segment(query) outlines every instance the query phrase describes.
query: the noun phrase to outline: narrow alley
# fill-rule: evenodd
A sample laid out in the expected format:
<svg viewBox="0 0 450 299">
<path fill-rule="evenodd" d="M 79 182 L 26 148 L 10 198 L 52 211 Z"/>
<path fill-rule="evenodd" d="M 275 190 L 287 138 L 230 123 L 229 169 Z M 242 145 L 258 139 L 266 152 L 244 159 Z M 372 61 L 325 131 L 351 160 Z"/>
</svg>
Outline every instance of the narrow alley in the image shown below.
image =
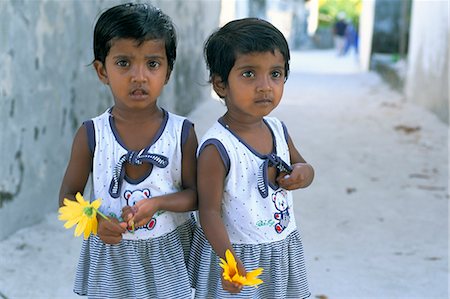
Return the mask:
<svg viewBox="0 0 450 299">
<path fill-rule="evenodd" d="M 309 188 L 295 191 L 295 214 L 303 237 L 312 299 L 356 298 L 395 298 L 440 299 L 448 298 L 448 127 L 430 112 L 407 101 L 402 94 L 392 89 L 374 72 L 360 73 L 352 55 L 337 59 L 333 51 L 292 52 L 291 74 L 286 84 L 283 101 L 273 114 L 284 121 L 292 138 L 303 157 L 316 168 L 315 180 Z M 81 240 L 73 237 L 73 230 L 65 230 L 54 212 L 40 225 L 20 230 L 11 237 L 0 242 L 0 251 L 4 252 L 0 280 L 0 298 L 80 298 L 71 292 Z M 199 138 L 224 110 L 222 104 L 212 99 L 208 99 L 188 117 L 195 123 Z"/>
</svg>

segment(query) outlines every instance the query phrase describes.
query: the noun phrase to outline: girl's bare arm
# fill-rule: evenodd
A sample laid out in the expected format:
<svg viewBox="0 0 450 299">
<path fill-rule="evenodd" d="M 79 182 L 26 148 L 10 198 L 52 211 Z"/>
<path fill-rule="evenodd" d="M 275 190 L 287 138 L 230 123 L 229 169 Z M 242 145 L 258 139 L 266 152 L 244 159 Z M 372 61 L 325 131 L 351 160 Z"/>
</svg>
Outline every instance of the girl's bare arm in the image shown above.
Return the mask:
<svg viewBox="0 0 450 299">
<path fill-rule="evenodd" d="M 83 124 L 77 131 L 74 138 L 70 158 L 62 182 L 59 194 L 59 206 L 62 206 L 64 198 L 66 198 L 74 200 L 77 192 L 83 193 L 91 170 L 92 160 L 91 154 L 89 150 L 87 134 L 85 126 Z"/>
<path fill-rule="evenodd" d="M 241 275 L 245 275 L 245 269 L 241 261 L 234 251 L 227 232 L 222 220 L 221 213 L 221 209 L 224 187 L 224 181 L 226 173 L 225 167 L 218 151 L 213 145 L 209 145 L 204 148 L 199 157 L 198 162 L 198 184 L 199 210 L 200 222 L 203 230 L 208 240 L 216 254 L 225 260 L 225 251 L 229 249 L 235 257 L 238 264 L 238 267 Z M 224 289 L 232 293 L 238 293 L 242 289 L 241 285 L 222 280 L 222 284 Z"/>
<path fill-rule="evenodd" d="M 61 186 L 59 196 L 59 206 L 63 205 L 64 198 L 74 200 L 77 192 L 83 193 L 85 187 L 92 167 L 92 157 L 88 145 L 88 140 L 85 126 L 83 125 L 78 130 L 75 135 L 72 147 L 71 155 L 68 164 Z M 106 220 L 101 217 L 97 217 L 99 222 L 98 227 L 98 235 L 105 243 L 112 244 L 120 243 L 122 235 L 125 231 L 126 223 L 120 224 L 117 219 Z"/>
</svg>

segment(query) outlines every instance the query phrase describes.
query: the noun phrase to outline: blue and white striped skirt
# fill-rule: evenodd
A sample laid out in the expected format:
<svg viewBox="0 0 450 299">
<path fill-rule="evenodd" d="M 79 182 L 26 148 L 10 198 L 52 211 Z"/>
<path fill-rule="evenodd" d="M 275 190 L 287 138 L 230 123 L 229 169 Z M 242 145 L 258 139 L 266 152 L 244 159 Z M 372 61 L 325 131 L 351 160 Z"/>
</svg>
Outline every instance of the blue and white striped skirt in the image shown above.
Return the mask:
<svg viewBox="0 0 450 299">
<path fill-rule="evenodd" d="M 260 267 L 264 268 L 263 273 L 259 276 L 264 282 L 256 288 L 249 286 L 245 286 L 239 294 L 231 294 L 222 289 L 221 280 L 222 270 L 219 265 L 220 260 L 212 249 L 201 228 L 197 227 L 195 231 L 191 249 L 191 255 L 188 264 L 188 269 L 192 284 L 195 289 L 195 298 L 258 298 L 262 299 L 273 298 L 293 298 L 297 299 L 306 298 L 310 296 L 308 285 L 303 253 L 303 248 L 300 234 L 297 229 L 289 235 L 283 240 L 269 243 L 257 244 L 232 244 L 236 254 L 241 260 L 248 271 L 250 271 Z"/>
<path fill-rule="evenodd" d="M 175 230 L 161 237 L 145 240 L 122 240 L 118 245 L 109 245 L 104 243 L 96 236 L 91 235 L 88 240 L 84 240 L 77 269 L 74 287 L 75 293 L 93 298 L 181 298 L 191 299 L 191 289 L 186 264 L 188 259 L 193 232 L 196 226 L 192 218 Z"/>
</svg>

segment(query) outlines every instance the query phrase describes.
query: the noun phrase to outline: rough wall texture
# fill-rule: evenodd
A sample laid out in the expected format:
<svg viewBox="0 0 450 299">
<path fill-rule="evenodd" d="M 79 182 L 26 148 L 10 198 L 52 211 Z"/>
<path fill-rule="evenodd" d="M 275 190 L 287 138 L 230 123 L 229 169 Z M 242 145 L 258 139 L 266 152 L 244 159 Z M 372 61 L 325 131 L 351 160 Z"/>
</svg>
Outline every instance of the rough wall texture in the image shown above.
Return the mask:
<svg viewBox="0 0 450 299">
<path fill-rule="evenodd" d="M 2 0 L 0 4 L 0 198 L 0 240 L 17 229 L 37 223 L 49 212 L 57 209 L 59 187 L 69 156 L 73 134 L 83 121 L 104 111 L 112 102 L 109 92 L 97 79 L 90 64 L 92 60 L 92 31 L 97 15 L 105 8 L 124 1 L 40 1 Z M 185 1 L 181 0 L 162 0 L 153 2 L 171 16 L 178 29 L 179 41 L 178 56 L 172 77 L 160 100 L 161 105 L 171 111 L 183 114 L 187 113 L 200 101 L 209 97 L 209 89 L 205 83 L 207 78 L 206 70 L 203 62 L 201 45 L 208 34 L 219 25 L 220 0 Z"/>
<path fill-rule="evenodd" d="M 408 58 L 408 68 L 405 91 L 408 99 L 426 107 L 438 115 L 439 118 L 445 122 L 449 123 L 449 52 L 450 30 L 448 5 L 447 1 L 417 1 L 413 1 L 410 34 L 410 38 Z"/>
</svg>

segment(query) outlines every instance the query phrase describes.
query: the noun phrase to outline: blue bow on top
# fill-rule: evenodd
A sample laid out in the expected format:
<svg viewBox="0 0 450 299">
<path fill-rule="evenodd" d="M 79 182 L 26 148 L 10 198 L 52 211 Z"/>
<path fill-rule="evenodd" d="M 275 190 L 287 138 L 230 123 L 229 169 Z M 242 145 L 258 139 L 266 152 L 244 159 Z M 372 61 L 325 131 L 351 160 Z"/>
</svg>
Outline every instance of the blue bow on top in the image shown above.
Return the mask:
<svg viewBox="0 0 450 299">
<path fill-rule="evenodd" d="M 292 172 L 292 167 L 285 162 L 278 156 L 273 153 L 264 157 L 264 162 L 260 165 L 258 174 L 257 185 L 259 192 L 264 199 L 268 196 L 268 167 L 276 167 L 277 171 L 277 176 L 281 172 L 285 172 L 289 174 Z"/>
<path fill-rule="evenodd" d="M 168 158 L 162 155 L 149 153 L 144 153 L 145 149 L 138 151 L 130 151 L 128 152 L 120 158 L 113 171 L 113 178 L 112 178 L 109 190 L 110 195 L 114 198 L 118 198 L 120 195 L 121 186 L 122 186 L 125 174 L 125 163 L 128 163 L 132 165 L 140 165 L 144 162 L 149 163 L 157 167 L 162 168 L 166 168 L 169 162 Z"/>
</svg>

